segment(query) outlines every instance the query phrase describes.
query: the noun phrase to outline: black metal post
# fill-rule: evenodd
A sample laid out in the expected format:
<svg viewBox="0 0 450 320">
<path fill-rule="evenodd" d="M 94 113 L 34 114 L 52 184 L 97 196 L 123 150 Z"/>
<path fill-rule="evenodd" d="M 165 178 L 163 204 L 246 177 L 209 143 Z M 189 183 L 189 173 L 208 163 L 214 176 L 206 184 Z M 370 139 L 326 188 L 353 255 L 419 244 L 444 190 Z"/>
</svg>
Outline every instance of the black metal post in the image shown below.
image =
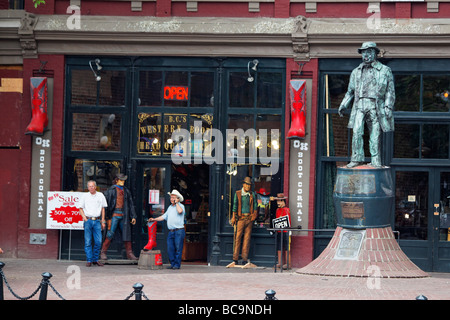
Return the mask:
<svg viewBox="0 0 450 320">
<path fill-rule="evenodd" d="M 3 287 L 3 272 L 2 270 L 5 264 L 2 262 L 0 262 L 0 300 L 4 300 Z"/>
<path fill-rule="evenodd" d="M 47 296 L 49 280 L 52 276 L 52 274 L 47 272 L 44 272 L 42 275 L 41 287 L 40 292 L 39 300 L 47 300 Z"/>
<path fill-rule="evenodd" d="M 275 256 L 274 271 L 276 274 L 277 270 L 277 265 L 278 261 L 277 254 L 277 234 L 275 230 L 274 232 L 275 246 L 275 251 L 274 256 Z"/>
<path fill-rule="evenodd" d="M 133 285 L 135 297 L 135 300 L 142 300 L 142 290 L 144 286 L 144 285 L 140 283 L 137 283 Z"/>
<path fill-rule="evenodd" d="M 264 300 L 277 300 L 277 298 L 275 296 L 276 292 L 274 290 L 270 289 L 265 291 L 266 296 Z"/>
<path fill-rule="evenodd" d="M 280 262 L 279 260 L 280 268 L 280 272 L 283 272 L 283 244 L 284 238 L 283 240 L 284 232 L 282 231 L 280 231 Z"/>
</svg>

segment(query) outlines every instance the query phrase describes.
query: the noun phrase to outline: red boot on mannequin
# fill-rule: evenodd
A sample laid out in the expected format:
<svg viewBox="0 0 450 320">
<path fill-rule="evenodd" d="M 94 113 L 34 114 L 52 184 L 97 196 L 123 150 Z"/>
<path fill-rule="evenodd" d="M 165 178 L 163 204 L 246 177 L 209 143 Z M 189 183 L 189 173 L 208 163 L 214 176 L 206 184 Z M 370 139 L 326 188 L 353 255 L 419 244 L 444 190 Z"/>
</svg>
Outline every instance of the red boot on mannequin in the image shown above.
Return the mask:
<svg viewBox="0 0 450 320">
<path fill-rule="evenodd" d="M 149 240 L 147 244 L 143 249 L 145 251 L 151 250 L 156 247 L 156 240 L 157 222 L 155 221 L 151 222 L 148 222 L 148 230 Z"/>
</svg>

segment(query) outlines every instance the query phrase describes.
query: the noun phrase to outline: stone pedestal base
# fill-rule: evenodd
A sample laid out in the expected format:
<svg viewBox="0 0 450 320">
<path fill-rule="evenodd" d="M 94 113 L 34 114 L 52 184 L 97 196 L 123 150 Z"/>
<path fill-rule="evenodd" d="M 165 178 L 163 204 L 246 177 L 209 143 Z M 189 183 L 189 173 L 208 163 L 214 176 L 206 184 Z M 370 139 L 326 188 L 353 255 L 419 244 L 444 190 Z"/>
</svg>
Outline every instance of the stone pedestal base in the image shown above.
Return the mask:
<svg viewBox="0 0 450 320">
<path fill-rule="evenodd" d="M 328 276 L 397 278 L 415 278 L 428 277 L 428 274 L 420 269 L 407 257 L 398 244 L 390 227 L 380 228 L 368 228 L 364 230 L 347 229 L 338 226 L 329 244 L 319 257 L 306 266 L 297 270 L 297 273 L 304 274 Z"/>
<path fill-rule="evenodd" d="M 138 269 L 153 270 L 158 269 L 162 269 L 163 267 L 161 254 L 160 250 L 153 250 L 147 251 L 141 250 L 141 251 L 138 263 Z"/>
</svg>

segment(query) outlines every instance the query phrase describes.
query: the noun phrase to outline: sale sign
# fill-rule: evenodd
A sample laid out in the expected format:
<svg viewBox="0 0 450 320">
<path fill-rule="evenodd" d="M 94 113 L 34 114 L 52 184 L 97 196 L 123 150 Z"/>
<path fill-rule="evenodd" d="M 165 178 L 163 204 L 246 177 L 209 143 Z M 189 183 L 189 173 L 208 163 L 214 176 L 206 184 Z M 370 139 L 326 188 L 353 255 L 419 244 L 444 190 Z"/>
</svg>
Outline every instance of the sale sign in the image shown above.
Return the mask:
<svg viewBox="0 0 450 320">
<path fill-rule="evenodd" d="M 47 218 L 46 229 L 70 229 L 83 230 L 83 219 L 79 212 L 80 201 L 84 193 L 82 192 L 70 192 L 57 191 L 55 192 L 47 192 Z"/>
<path fill-rule="evenodd" d="M 149 190 L 149 204 L 159 204 L 159 197 L 160 193 L 159 190 Z"/>
</svg>

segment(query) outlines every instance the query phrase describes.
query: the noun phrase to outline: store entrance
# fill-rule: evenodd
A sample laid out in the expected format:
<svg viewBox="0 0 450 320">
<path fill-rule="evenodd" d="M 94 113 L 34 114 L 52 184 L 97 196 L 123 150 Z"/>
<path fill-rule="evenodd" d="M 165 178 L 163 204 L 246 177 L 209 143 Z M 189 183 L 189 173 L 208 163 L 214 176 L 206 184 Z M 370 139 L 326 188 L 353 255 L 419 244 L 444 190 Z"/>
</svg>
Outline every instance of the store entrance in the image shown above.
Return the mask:
<svg viewBox="0 0 450 320">
<path fill-rule="evenodd" d="M 396 168 L 395 173 L 396 194 L 395 201 L 395 230 L 399 231 L 400 243 L 401 247 L 412 261 L 425 271 L 450 272 L 450 168 Z"/>
<path fill-rule="evenodd" d="M 140 199 L 137 199 L 136 209 L 141 213 L 140 222 L 140 248 L 144 247 L 148 241 L 147 221 L 149 217 L 157 217 L 163 214 L 170 204 L 168 193 L 175 189 L 179 191 L 184 197 L 183 203 L 186 210 L 186 235 L 183 250 L 182 259 L 183 263 L 207 263 L 208 259 L 209 208 L 209 184 L 210 186 L 209 175 L 210 166 L 205 164 L 185 165 L 140 163 L 137 178 Z M 167 239 L 167 228 L 165 222 L 158 222 L 157 231 L 157 249 L 161 250 L 164 264 L 168 262 L 166 238 Z"/>
</svg>

